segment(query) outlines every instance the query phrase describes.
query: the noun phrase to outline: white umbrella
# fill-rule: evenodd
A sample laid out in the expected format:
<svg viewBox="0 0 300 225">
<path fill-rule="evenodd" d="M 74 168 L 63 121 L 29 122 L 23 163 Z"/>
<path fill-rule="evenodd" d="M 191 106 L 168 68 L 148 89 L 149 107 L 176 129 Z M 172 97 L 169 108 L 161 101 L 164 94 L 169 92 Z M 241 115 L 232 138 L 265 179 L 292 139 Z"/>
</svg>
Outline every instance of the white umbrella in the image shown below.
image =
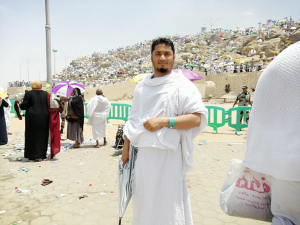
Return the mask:
<svg viewBox="0 0 300 225">
<path fill-rule="evenodd" d="M 131 184 L 132 182 L 131 175 L 134 168 L 135 161 L 137 156 L 138 148 L 134 147 L 135 146 L 130 145 L 129 154 L 129 161 L 123 166 L 122 156 L 120 154 L 119 159 L 119 225 L 121 225 L 121 220 L 124 214 L 128 204 L 132 196 L 132 188 Z"/>
</svg>

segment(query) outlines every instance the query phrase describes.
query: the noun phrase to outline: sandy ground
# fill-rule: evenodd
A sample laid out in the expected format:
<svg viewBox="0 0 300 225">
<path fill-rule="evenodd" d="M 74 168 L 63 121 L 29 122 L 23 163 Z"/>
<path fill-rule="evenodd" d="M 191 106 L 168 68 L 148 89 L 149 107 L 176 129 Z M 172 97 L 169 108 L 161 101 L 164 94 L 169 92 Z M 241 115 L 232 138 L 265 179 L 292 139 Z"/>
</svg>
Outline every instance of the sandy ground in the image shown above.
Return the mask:
<svg viewBox="0 0 300 225">
<path fill-rule="evenodd" d="M 114 225 L 118 224 L 118 187 L 117 178 L 118 164 L 117 160 L 121 152 L 110 147 L 114 141 L 117 125 L 123 123 L 122 121 L 112 121 L 108 128 L 108 139 L 109 145 L 98 148 L 93 148 L 93 143 L 85 143 L 78 149 L 61 152 L 52 160 L 46 160 L 42 162 L 28 162 L 23 157 L 23 153 L 19 152 L 14 155 L 2 156 L 5 152 L 13 152 L 14 148 L 12 144 L 24 144 L 24 122 L 14 118 L 11 121 L 11 130 L 14 134 L 9 136 L 9 144 L 0 147 L 0 224 L 29 224 L 33 225 L 52 224 L 87 224 L 91 225 L 95 224 Z M 194 141 L 194 155 L 195 169 L 188 173 L 188 182 L 194 221 L 195 225 L 205 225 L 234 224 L 247 225 L 270 224 L 263 222 L 241 218 L 231 217 L 222 212 L 219 206 L 220 191 L 230 165 L 230 160 L 234 158 L 244 159 L 246 147 L 246 135 L 247 129 L 242 130 L 242 136 L 237 136 L 232 128 L 226 126 L 219 129 L 218 134 L 212 134 L 212 128 L 207 127 L 205 132 L 199 135 Z M 127 208 L 122 224 L 131 224 L 132 216 L 132 208 L 131 203 Z M 91 127 L 85 125 L 84 130 L 85 141 L 92 138 Z M 54 182 L 46 186 L 41 186 L 42 179 L 50 179 Z M 32 193 L 17 193 L 15 189 L 32 190 Z M 63 134 L 62 146 L 70 143 Z M 30 172 L 17 171 L 21 167 L 29 168 Z M 199 145 L 199 140 L 206 140 L 208 145 Z M 226 109 L 230 108 L 233 104 L 221 104 Z M 16 161 L 15 157 L 21 157 L 23 161 Z M 68 196 L 56 198 L 60 194 L 66 194 Z M 87 198 L 79 199 L 78 197 L 86 194 Z M 122 103 L 131 103 L 131 101 L 122 101 Z M 234 143 L 230 147 L 229 143 Z M 6 211 L 1 213 L 2 209 Z"/>
</svg>

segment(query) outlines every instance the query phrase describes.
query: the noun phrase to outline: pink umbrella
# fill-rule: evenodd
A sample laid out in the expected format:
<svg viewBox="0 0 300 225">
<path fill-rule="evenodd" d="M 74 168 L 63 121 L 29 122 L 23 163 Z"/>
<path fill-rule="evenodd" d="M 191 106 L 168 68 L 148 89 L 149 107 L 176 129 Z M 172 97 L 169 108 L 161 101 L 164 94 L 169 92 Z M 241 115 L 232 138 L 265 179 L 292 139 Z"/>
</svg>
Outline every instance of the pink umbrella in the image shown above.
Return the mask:
<svg viewBox="0 0 300 225">
<path fill-rule="evenodd" d="M 172 70 L 177 73 L 181 73 L 187 78 L 191 81 L 201 80 L 204 78 L 202 77 L 193 71 L 186 69 L 174 69 L 176 70 Z"/>
</svg>

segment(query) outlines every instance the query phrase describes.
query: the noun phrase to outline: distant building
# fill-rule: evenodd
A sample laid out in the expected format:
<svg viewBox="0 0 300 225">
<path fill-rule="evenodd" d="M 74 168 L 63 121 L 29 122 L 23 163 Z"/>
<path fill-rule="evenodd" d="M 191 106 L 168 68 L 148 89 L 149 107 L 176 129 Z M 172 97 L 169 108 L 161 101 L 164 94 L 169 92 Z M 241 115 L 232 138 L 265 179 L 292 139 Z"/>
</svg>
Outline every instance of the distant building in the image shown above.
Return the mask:
<svg viewBox="0 0 300 225">
<path fill-rule="evenodd" d="M 205 33 L 207 29 L 204 25 L 201 29 L 201 33 Z"/>
</svg>

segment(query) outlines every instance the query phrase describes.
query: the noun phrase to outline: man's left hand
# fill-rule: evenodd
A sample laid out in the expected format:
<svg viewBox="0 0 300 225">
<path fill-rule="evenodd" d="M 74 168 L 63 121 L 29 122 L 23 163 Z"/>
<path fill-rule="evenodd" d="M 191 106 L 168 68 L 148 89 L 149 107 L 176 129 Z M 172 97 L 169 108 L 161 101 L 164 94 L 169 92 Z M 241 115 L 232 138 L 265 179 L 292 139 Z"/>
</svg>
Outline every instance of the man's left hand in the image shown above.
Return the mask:
<svg viewBox="0 0 300 225">
<path fill-rule="evenodd" d="M 166 117 L 161 117 L 159 118 L 152 118 L 148 120 L 143 123 L 145 129 L 151 132 L 157 131 L 158 130 L 165 126 L 167 126 L 168 122 L 168 118 Z"/>
</svg>

